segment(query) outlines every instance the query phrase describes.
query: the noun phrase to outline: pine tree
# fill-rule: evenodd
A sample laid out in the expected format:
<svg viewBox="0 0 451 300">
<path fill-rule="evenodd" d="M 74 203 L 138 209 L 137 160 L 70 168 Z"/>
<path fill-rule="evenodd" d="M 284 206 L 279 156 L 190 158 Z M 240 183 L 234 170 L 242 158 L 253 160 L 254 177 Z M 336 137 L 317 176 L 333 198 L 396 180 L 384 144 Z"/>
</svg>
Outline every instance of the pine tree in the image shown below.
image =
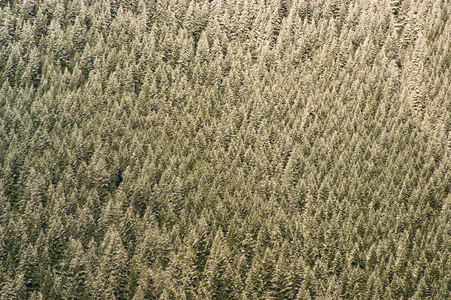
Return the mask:
<svg viewBox="0 0 451 300">
<path fill-rule="evenodd" d="M 16 80 L 19 81 L 22 71 L 24 67 L 24 62 L 22 58 L 21 60 L 21 55 L 19 47 L 18 48 L 17 44 L 12 47 L 12 48 L 4 70 L 3 75 L 9 82 L 10 84 L 14 86 L 16 84 Z"/>
<path fill-rule="evenodd" d="M 7 262 L 7 253 L 6 240 L 4 237 L 5 232 L 6 234 L 6 230 L 0 224 L 0 235 L 1 233 L 0 242 L 0 273 L 1 271 L 0 279 L 1 283 L 5 283 L 7 279 L 7 273 L 8 269 Z"/>
<path fill-rule="evenodd" d="M 79 16 L 76 16 L 74 24 L 72 30 L 72 38 L 71 38 L 74 45 L 74 48 L 78 51 L 82 51 L 85 45 L 86 41 L 86 31 L 85 24 L 81 19 Z"/>
<path fill-rule="evenodd" d="M 29 244 L 22 249 L 21 253 L 20 262 L 18 268 L 19 273 L 23 274 L 24 283 L 28 292 L 31 292 L 39 289 L 40 284 L 39 271 L 39 264 L 38 255 L 37 251 L 33 245 Z"/>
<path fill-rule="evenodd" d="M 1 44 L 5 47 L 11 42 L 14 37 L 15 31 L 14 15 L 12 14 L 10 5 L 6 5 L 8 6 L 3 7 L 1 11 L 0 12 L 0 18 L 2 21 L 0 33 L 0 40 Z"/>
<path fill-rule="evenodd" d="M 171 284 L 177 298 L 192 299 L 197 299 L 198 295 L 197 293 L 199 282 L 199 277 L 196 271 L 195 260 L 195 253 L 189 247 L 183 255 L 184 256 L 176 257 L 173 256 L 169 258 L 168 272 L 169 277 L 171 280 Z"/>
<path fill-rule="evenodd" d="M 51 222 L 49 227 L 49 231 L 47 235 L 48 242 L 49 254 L 52 266 L 59 269 L 63 258 L 64 258 L 64 253 L 67 246 L 66 243 L 66 232 L 60 216 L 56 215 Z"/>
<path fill-rule="evenodd" d="M 35 47 L 29 51 L 28 60 L 28 62 L 21 80 L 23 85 L 26 86 L 29 84 L 35 86 L 39 85 L 41 78 L 42 66 L 41 61 L 40 54 L 39 50 Z"/>
<path fill-rule="evenodd" d="M 202 283 L 205 287 L 205 294 L 203 297 L 214 299 L 231 299 L 235 298 L 233 294 L 234 290 L 229 257 L 228 249 L 225 242 L 225 238 L 221 229 L 218 229 L 214 240 L 212 244 L 211 251 L 206 263 L 204 272 L 205 276 Z"/>
<path fill-rule="evenodd" d="M 102 245 L 103 253 L 100 260 L 99 272 L 97 276 L 97 279 L 99 283 L 100 292 L 102 297 L 120 299 L 127 299 L 129 274 L 127 254 L 123 246 L 121 238 L 117 230 L 114 225 L 111 225 L 103 240 Z"/>
<path fill-rule="evenodd" d="M 65 257 L 67 258 L 66 262 L 69 264 L 65 266 L 64 287 L 66 296 L 70 299 L 83 299 L 87 298 L 88 294 L 86 283 L 87 279 L 87 263 L 84 251 L 82 246 L 80 242 L 72 239 L 69 242 Z"/>
<path fill-rule="evenodd" d="M 18 299 L 16 300 L 28 298 L 27 297 L 27 287 L 26 287 L 23 273 L 20 273 L 13 279 L 6 280 L 0 292 L 0 296 L 2 300 L 5 299 L 5 300 L 14 299 Z"/>
<path fill-rule="evenodd" d="M 94 154 L 90 164 L 91 170 L 91 183 L 97 190 L 99 194 L 102 198 L 106 196 L 110 189 L 111 182 L 110 181 L 110 175 L 108 171 L 108 167 L 105 158 L 105 154 L 104 149 L 98 148 Z"/>
<path fill-rule="evenodd" d="M 53 19 L 49 26 L 49 30 L 50 34 L 48 38 L 49 38 L 49 47 L 48 51 L 52 56 L 54 64 L 60 65 L 63 67 L 68 65 L 69 61 L 69 55 L 67 47 L 65 44 L 65 35 L 63 29 L 61 28 L 61 24 Z"/>
<path fill-rule="evenodd" d="M 20 11 L 21 11 L 22 18 L 27 19 L 35 16 L 36 12 L 36 4 L 35 0 L 24 0 L 21 5 Z"/>
</svg>

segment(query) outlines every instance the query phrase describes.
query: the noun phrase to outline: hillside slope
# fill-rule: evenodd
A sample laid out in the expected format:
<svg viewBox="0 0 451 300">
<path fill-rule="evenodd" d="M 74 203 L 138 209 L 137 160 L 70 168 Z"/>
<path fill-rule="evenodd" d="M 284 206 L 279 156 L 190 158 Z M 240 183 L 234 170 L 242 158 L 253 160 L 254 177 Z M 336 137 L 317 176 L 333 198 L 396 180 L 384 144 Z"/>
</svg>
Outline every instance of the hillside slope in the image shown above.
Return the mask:
<svg viewBox="0 0 451 300">
<path fill-rule="evenodd" d="M 311 0 L 215 0 L 211 1 L 145 0 L 0 1 L 0 299 L 256 299 L 451 299 L 451 2 L 426 0 L 381 1 Z"/>
</svg>

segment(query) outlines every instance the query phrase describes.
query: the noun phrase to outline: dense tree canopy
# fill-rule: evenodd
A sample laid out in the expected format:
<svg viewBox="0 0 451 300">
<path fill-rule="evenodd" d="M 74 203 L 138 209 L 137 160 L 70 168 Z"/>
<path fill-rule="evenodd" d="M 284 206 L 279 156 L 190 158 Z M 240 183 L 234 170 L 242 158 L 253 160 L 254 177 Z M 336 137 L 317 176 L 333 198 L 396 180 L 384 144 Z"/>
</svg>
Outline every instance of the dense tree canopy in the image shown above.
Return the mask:
<svg viewBox="0 0 451 300">
<path fill-rule="evenodd" d="M 360 299 L 450 299 L 451 291 L 451 2 L 447 0 L 348 1 L 344 0 L 158 0 L 154 1 L 134 0 L 26 0 L 0 2 L 0 299 Z"/>
</svg>

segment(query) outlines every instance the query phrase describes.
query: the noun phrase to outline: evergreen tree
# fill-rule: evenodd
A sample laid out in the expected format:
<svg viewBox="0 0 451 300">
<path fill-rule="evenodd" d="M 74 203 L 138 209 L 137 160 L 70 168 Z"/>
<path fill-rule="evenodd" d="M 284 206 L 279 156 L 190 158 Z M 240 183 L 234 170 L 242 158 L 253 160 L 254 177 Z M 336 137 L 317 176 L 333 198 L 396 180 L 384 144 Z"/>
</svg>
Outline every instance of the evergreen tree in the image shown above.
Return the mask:
<svg viewBox="0 0 451 300">
<path fill-rule="evenodd" d="M 98 283 L 100 288 L 99 292 L 102 297 L 121 299 L 126 299 L 128 294 L 128 275 L 129 275 L 127 254 L 121 240 L 119 233 L 113 225 L 106 234 L 102 243 L 103 254 L 99 263 L 99 272 L 97 276 Z"/>
<path fill-rule="evenodd" d="M 29 244 L 26 248 L 21 251 L 20 263 L 18 267 L 19 274 L 23 274 L 23 281 L 26 288 L 27 292 L 31 292 L 39 289 L 40 284 L 39 271 L 39 265 L 38 254 L 34 246 Z"/>
<path fill-rule="evenodd" d="M 218 230 L 212 244 L 211 251 L 206 263 L 204 271 L 205 277 L 202 282 L 205 287 L 205 295 L 202 295 L 209 299 L 219 299 L 224 298 L 231 299 L 235 298 L 234 292 L 233 279 L 230 266 L 228 249 L 225 243 L 225 238 L 221 229 Z"/>
<path fill-rule="evenodd" d="M 88 295 L 87 291 L 88 292 L 86 284 L 87 278 L 87 262 L 83 248 L 80 242 L 76 240 L 70 240 L 65 256 L 68 258 L 70 257 L 69 264 L 65 268 L 64 283 L 65 287 L 64 287 L 66 296 L 70 299 L 86 299 Z"/>
</svg>

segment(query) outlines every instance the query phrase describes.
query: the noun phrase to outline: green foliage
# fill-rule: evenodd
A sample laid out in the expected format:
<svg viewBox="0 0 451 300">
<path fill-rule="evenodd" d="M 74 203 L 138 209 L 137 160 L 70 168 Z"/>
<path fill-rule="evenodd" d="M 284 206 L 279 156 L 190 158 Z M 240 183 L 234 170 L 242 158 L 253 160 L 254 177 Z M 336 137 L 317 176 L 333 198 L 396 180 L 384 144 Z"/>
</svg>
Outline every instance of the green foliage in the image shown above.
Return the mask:
<svg viewBox="0 0 451 300">
<path fill-rule="evenodd" d="M 143 1 L 139 0 L 83 1 L 28 0 L 24 1 L 0 1 L 0 299 L 361 299 L 450 299 L 451 145 L 451 25 L 449 1 L 322 1 L 286 0 Z"/>
</svg>

